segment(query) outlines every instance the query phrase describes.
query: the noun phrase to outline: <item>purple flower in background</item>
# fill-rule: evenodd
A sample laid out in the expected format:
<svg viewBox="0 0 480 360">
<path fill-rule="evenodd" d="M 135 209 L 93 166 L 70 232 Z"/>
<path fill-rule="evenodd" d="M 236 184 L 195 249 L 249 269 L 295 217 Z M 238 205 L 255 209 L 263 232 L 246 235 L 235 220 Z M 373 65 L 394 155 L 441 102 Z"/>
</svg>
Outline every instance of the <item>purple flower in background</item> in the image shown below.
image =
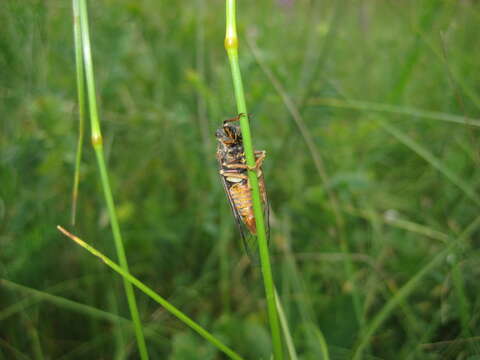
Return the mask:
<svg viewBox="0 0 480 360">
<path fill-rule="evenodd" d="M 291 7 L 293 5 L 294 1 L 295 0 L 278 0 L 279 5 L 285 7 Z"/>
</svg>

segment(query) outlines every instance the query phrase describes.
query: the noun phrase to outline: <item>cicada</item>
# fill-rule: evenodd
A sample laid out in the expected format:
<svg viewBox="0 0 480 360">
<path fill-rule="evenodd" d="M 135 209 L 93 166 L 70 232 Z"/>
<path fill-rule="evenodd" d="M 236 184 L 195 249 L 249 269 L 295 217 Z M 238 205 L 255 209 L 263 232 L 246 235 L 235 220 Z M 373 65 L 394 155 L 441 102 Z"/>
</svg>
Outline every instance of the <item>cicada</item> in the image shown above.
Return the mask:
<svg viewBox="0 0 480 360">
<path fill-rule="evenodd" d="M 238 122 L 243 114 L 239 114 L 237 117 L 229 119 L 223 121 L 223 125 L 216 131 L 217 145 L 217 150 L 216 155 L 219 165 L 219 173 L 229 202 L 235 219 L 239 229 L 246 251 L 253 260 L 256 260 L 256 252 L 257 246 L 256 242 L 257 232 L 253 208 L 252 194 L 247 173 L 248 169 L 255 171 L 257 174 L 267 234 L 267 240 L 269 235 L 269 217 L 268 202 L 264 178 L 262 169 L 262 165 L 266 155 L 266 151 L 255 151 L 255 166 L 251 169 L 246 163 L 242 135 L 239 126 L 234 122 Z"/>
</svg>

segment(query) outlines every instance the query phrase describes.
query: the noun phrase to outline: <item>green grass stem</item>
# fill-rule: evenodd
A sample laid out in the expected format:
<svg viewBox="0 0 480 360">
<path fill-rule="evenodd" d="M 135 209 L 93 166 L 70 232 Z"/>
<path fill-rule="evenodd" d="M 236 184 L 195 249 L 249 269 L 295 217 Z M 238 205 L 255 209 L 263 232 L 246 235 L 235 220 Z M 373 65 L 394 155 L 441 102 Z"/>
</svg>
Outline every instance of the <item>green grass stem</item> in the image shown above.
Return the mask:
<svg viewBox="0 0 480 360">
<path fill-rule="evenodd" d="M 392 114 L 407 115 L 405 116 L 448 122 L 478 127 L 480 127 L 480 120 L 478 119 L 435 111 L 430 111 L 404 106 L 400 106 L 381 103 L 353 100 L 350 99 L 346 101 L 332 98 L 316 98 L 309 100 L 308 105 L 314 106 L 318 105 L 336 108 L 341 108 L 368 111 L 380 112 Z"/>
<path fill-rule="evenodd" d="M 39 302 L 46 302 L 54 305 L 60 308 L 84 315 L 90 318 L 105 321 L 118 326 L 119 328 L 134 331 L 134 325 L 131 320 L 113 313 L 57 295 L 52 292 L 64 289 L 63 283 L 46 290 L 40 290 L 16 283 L 6 279 L 0 279 L 0 287 L 18 292 L 24 294 L 25 298 L 18 302 L 0 311 L 0 321 L 6 320 L 7 318 L 16 314 Z M 146 336 L 153 341 L 159 339 L 163 334 L 155 329 L 159 322 L 153 321 L 144 328 Z"/>
<path fill-rule="evenodd" d="M 86 0 L 74 0 L 74 9 L 79 10 L 82 51 L 85 70 L 88 99 L 90 114 L 92 137 L 92 142 L 96 156 L 100 173 L 101 182 L 108 211 L 117 255 L 120 264 L 123 270 L 128 273 L 128 264 L 118 221 L 106 165 L 104 156 L 102 136 L 100 128 L 100 124 L 96 102 L 96 97 L 95 84 L 90 42 L 87 7 Z M 132 285 L 128 281 L 124 280 L 124 285 L 128 304 L 132 320 L 135 326 L 135 333 L 139 352 L 141 360 L 146 360 L 149 358 L 138 310 Z M 84 79 L 76 77 L 81 81 Z M 75 40 L 81 40 L 76 37 Z"/>
<path fill-rule="evenodd" d="M 15 283 L 6 279 L 0 279 L 0 286 L 21 292 L 30 295 L 32 299 L 36 299 L 49 302 L 59 307 L 68 309 L 91 317 L 109 321 L 110 322 L 118 324 L 129 324 L 131 321 L 118 315 L 95 308 L 91 306 L 79 303 L 60 296 L 55 295 Z M 11 310 L 2 313 L 0 319 L 3 319 L 21 310 L 16 305 L 12 305 Z M 21 302 L 23 308 L 29 306 L 29 302 L 25 303 Z"/>
<path fill-rule="evenodd" d="M 399 228 L 415 234 L 419 234 L 432 239 L 440 241 L 447 244 L 450 239 L 448 235 L 440 231 L 434 229 L 425 225 L 413 222 L 412 221 L 395 217 L 383 216 L 379 214 L 375 214 L 370 211 L 363 209 L 355 208 L 351 206 L 347 206 L 342 208 L 342 210 L 351 215 L 363 218 L 368 220 L 372 220 L 373 215 L 378 220 L 393 227 Z"/>
<path fill-rule="evenodd" d="M 405 53 L 403 57 L 403 66 L 399 67 L 395 74 L 393 74 L 393 86 L 392 91 L 389 95 L 389 102 L 398 103 L 404 95 L 405 91 L 410 80 L 414 75 L 416 66 L 418 65 L 420 58 L 423 53 L 425 48 L 421 34 L 430 31 L 434 25 L 444 5 L 444 2 L 439 0 L 430 0 L 419 6 L 419 11 L 421 11 L 421 15 L 419 19 L 419 23 L 415 25 L 417 30 L 410 47 Z"/>
<path fill-rule="evenodd" d="M 253 207 L 256 224 L 258 244 L 259 248 L 261 267 L 263 276 L 273 347 L 274 360 L 283 360 L 283 355 L 282 342 L 278 317 L 275 301 L 275 294 L 267 240 L 262 206 L 257 176 L 256 171 L 248 171 L 249 182 L 252 193 Z M 244 149 L 247 164 L 251 167 L 255 167 L 255 159 L 250 130 L 248 117 L 248 113 L 245 99 L 238 55 L 238 41 L 236 25 L 236 0 L 226 0 L 226 25 L 225 48 L 227 52 L 231 70 L 238 113 L 243 115 L 240 119 L 240 125 L 243 139 Z"/>
<path fill-rule="evenodd" d="M 71 221 L 72 225 L 75 225 L 77 205 L 80 174 L 80 168 L 84 135 L 85 121 L 85 96 L 84 69 L 82 57 L 82 44 L 80 22 L 80 12 L 78 0 L 73 0 L 73 20 L 74 34 L 75 54 L 77 85 L 78 109 L 79 120 L 78 127 L 78 138 L 76 152 L 75 167 L 74 180 L 72 194 L 72 202 Z"/>
<path fill-rule="evenodd" d="M 321 359 L 324 360 L 330 360 L 330 356 L 328 348 L 328 345 L 324 336 L 322 332 L 318 327 L 317 325 L 312 323 L 308 323 L 307 325 L 307 329 L 312 329 L 310 330 L 314 335 L 317 342 L 318 342 L 321 353 Z"/>
<path fill-rule="evenodd" d="M 58 230 L 96 257 L 100 258 L 105 264 L 120 275 L 130 284 L 136 287 L 141 291 L 159 304 L 170 313 L 188 326 L 209 342 L 227 355 L 232 359 L 237 360 L 242 360 L 241 356 L 224 344 L 213 335 L 165 299 L 159 295 L 153 290 L 139 280 L 103 254 L 99 251 L 82 240 L 59 226 L 58 225 Z"/>
<path fill-rule="evenodd" d="M 291 360 L 298 360 L 298 357 L 295 348 L 292 336 L 288 325 L 288 321 L 276 289 L 275 290 L 275 299 L 281 327 L 285 341 L 289 356 Z"/>
</svg>

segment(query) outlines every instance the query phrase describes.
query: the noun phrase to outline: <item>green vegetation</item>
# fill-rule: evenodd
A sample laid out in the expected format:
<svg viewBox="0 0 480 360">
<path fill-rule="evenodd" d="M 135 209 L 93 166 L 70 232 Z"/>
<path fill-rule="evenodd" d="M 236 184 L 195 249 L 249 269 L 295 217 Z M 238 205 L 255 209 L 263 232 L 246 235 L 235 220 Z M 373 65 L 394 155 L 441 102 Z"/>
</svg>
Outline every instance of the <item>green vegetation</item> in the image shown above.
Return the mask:
<svg viewBox="0 0 480 360">
<path fill-rule="evenodd" d="M 251 198 L 256 224 L 258 248 L 263 279 L 270 326 L 274 360 L 282 360 L 283 356 L 282 341 L 280 333 L 280 328 L 277 311 L 277 303 L 281 309 L 281 304 L 276 293 L 272 275 L 271 264 L 268 247 L 267 231 L 265 226 L 264 211 L 262 204 L 258 179 L 256 171 L 249 169 L 248 172 L 248 181 L 251 188 Z M 229 59 L 232 76 L 234 91 L 241 130 L 246 163 L 251 169 L 256 166 L 256 160 L 252 143 L 251 134 L 242 78 L 239 61 L 237 25 L 236 24 L 236 0 L 226 0 L 226 32 L 224 44 Z M 284 329 L 289 329 L 286 320 Z"/>
<path fill-rule="evenodd" d="M 131 275 L 127 271 L 100 252 L 60 226 L 56 226 L 61 232 L 93 255 L 101 259 L 107 266 L 111 268 L 121 276 L 130 284 L 135 286 L 142 292 L 154 300 L 166 310 L 190 327 L 201 336 L 225 353 L 232 359 L 237 360 L 241 360 L 242 358 L 207 331 L 203 329 L 200 325 L 192 320 L 162 297 L 155 293 L 152 289 L 145 285 L 139 280 Z M 139 346 L 139 352 L 143 351 Z M 135 327 L 138 325 L 134 322 Z"/>
<path fill-rule="evenodd" d="M 74 223 L 76 214 L 76 201 L 77 201 L 83 137 L 84 123 L 84 115 L 86 111 L 83 107 L 85 103 L 84 98 L 88 97 L 91 131 L 91 140 L 95 153 L 99 170 L 102 188 L 106 204 L 117 256 L 122 269 L 125 273 L 129 272 L 127 259 L 110 184 L 108 172 L 105 160 L 105 156 L 97 105 L 93 65 L 90 40 L 86 0 L 72 0 L 77 74 L 77 86 L 79 103 L 79 137 L 77 145 L 77 151 L 75 171 L 74 186 L 72 193 L 72 224 Z M 134 325 L 139 354 L 142 360 L 148 360 L 148 354 L 139 313 L 132 284 L 124 278 L 124 287 L 130 313 Z M 85 87 L 82 83 L 86 83 L 87 92 L 83 92 Z M 119 337 L 123 337 L 123 334 L 119 333 Z"/>
<path fill-rule="evenodd" d="M 283 334 L 292 337 L 284 344 L 285 354 L 300 359 L 468 359 L 480 354 L 479 255 L 479 171 L 478 132 L 480 103 L 477 35 L 480 30 L 480 4 L 472 0 L 370 1 L 293 1 L 240 2 L 237 15 L 241 68 L 254 148 L 267 150 L 265 173 L 272 211 L 270 247 L 273 277 L 282 306 L 281 319 Z M 89 18 L 99 114 L 101 118 L 105 158 L 131 273 L 245 359 L 269 359 L 272 349 L 261 270 L 250 265 L 238 235 L 216 171 L 214 132 L 223 119 L 237 115 L 229 63 L 224 49 L 225 3 L 200 0 L 182 3 L 124 0 L 89 2 Z M 117 262 L 94 151 L 85 143 L 81 162 L 75 226 L 70 227 L 78 125 L 77 84 L 71 2 L 3 0 L 0 9 L 0 241 L 0 359 L 31 359 L 140 358 L 121 277 L 57 232 L 59 223 Z M 221 359 L 225 355 L 144 294 L 135 293 L 150 359 Z"/>
</svg>

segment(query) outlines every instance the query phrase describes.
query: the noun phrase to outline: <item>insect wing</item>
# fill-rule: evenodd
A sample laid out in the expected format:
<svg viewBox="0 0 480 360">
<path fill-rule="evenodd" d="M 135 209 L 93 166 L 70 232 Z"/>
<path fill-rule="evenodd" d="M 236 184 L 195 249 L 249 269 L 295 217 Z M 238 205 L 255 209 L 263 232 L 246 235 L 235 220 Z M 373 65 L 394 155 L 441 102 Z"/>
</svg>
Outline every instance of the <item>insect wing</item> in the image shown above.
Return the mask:
<svg viewBox="0 0 480 360">
<path fill-rule="evenodd" d="M 224 176 L 221 176 L 221 180 L 229 203 L 236 223 L 244 246 L 245 250 L 253 263 L 258 263 L 258 252 L 256 239 L 256 235 L 252 234 L 247 228 L 243 221 L 242 217 L 238 211 L 236 207 L 226 180 Z"/>
<path fill-rule="evenodd" d="M 236 206 L 227 182 L 224 176 L 221 176 L 222 183 L 229 203 L 242 239 L 245 250 L 252 261 L 254 263 L 258 265 L 259 263 L 258 249 L 257 236 L 250 231 L 245 224 Z M 264 221 L 266 230 L 267 244 L 269 243 L 270 232 L 269 219 L 269 205 L 263 176 L 259 177 L 260 193 L 264 214 Z"/>
</svg>

